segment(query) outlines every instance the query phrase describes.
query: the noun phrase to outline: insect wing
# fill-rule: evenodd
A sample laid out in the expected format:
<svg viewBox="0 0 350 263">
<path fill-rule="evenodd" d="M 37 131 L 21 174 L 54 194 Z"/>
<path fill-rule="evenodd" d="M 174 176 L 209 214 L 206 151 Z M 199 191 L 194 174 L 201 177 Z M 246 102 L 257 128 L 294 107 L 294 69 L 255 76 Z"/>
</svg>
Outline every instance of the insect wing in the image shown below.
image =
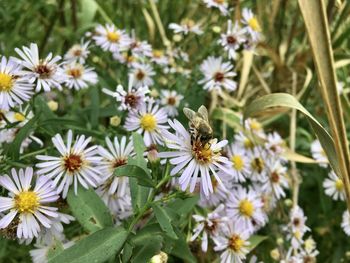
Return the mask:
<svg viewBox="0 0 350 263">
<path fill-rule="evenodd" d="M 195 118 L 196 114 L 194 111 L 188 108 L 184 108 L 183 111 L 186 117 L 191 121 Z"/>
<path fill-rule="evenodd" d="M 203 119 L 208 122 L 209 122 L 208 113 L 207 109 L 206 107 L 202 105 L 202 106 L 199 107 L 198 112 Z"/>
</svg>

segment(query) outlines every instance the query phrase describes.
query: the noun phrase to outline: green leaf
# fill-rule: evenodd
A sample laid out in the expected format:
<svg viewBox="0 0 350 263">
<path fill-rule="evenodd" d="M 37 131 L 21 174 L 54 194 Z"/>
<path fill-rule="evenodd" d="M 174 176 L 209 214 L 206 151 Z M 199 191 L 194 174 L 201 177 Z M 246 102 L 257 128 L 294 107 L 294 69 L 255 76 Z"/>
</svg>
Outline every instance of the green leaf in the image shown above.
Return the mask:
<svg viewBox="0 0 350 263">
<path fill-rule="evenodd" d="M 94 232 L 102 229 L 105 227 L 113 225 L 113 221 L 110 212 L 99 196 L 91 189 L 87 190 L 79 186 L 77 195 L 74 194 L 73 188 L 68 192 L 67 201 L 71 209 L 73 214 L 82 226 L 89 232 Z"/>
<path fill-rule="evenodd" d="M 20 128 L 18 133 L 17 133 L 15 138 L 8 149 L 8 150 L 7 154 L 13 158 L 14 160 L 18 160 L 19 156 L 20 148 L 23 141 L 29 136 L 31 132 L 35 130 L 35 126 L 37 122 L 40 115 L 39 111 L 37 114 L 22 127 Z"/>
<path fill-rule="evenodd" d="M 81 7 L 81 11 L 79 14 L 79 18 L 80 26 L 83 27 L 89 24 L 93 21 L 94 17 L 95 16 L 98 9 L 98 5 L 95 0 L 81 0 L 80 3 Z"/>
<path fill-rule="evenodd" d="M 335 149 L 334 143 L 332 138 L 322 125 L 301 105 L 294 96 L 284 93 L 274 93 L 261 97 L 257 99 L 247 106 L 244 112 L 244 119 L 254 115 L 262 114 L 269 109 L 277 107 L 283 107 L 290 108 L 298 110 L 306 116 L 308 120 L 319 140 L 329 160 L 330 164 L 338 176 L 340 175 L 339 165 Z"/>
<path fill-rule="evenodd" d="M 47 259 L 49 259 L 53 258 L 59 254 L 64 250 L 62 242 L 58 240 L 55 240 L 55 241 L 54 245 L 50 246 L 49 250 L 47 252 Z"/>
<path fill-rule="evenodd" d="M 122 256 L 122 262 L 125 263 L 130 262 L 130 259 L 132 255 L 133 247 L 128 241 L 127 241 L 124 246 Z"/>
<path fill-rule="evenodd" d="M 163 208 L 156 204 L 153 204 L 152 207 L 155 214 L 157 220 L 161 228 L 168 236 L 172 238 L 177 239 L 177 235 L 175 233 L 171 224 L 171 219 L 167 213 Z"/>
<path fill-rule="evenodd" d="M 137 179 L 133 177 L 132 176 L 129 180 L 130 190 L 131 194 L 133 211 L 137 214 L 138 209 L 139 209 L 144 206 L 147 201 L 149 195 L 150 189 L 149 187 L 139 185 Z M 144 157 L 143 156 L 144 152 L 146 149 L 143 139 L 141 135 L 137 133 L 133 133 L 132 137 L 133 141 L 134 149 L 136 153 L 136 157 L 128 160 L 128 165 L 134 165 L 142 168 L 147 171 L 147 163 Z"/>
<path fill-rule="evenodd" d="M 265 236 L 254 235 L 250 237 L 248 241 L 250 242 L 249 249 L 249 251 L 251 251 L 256 247 L 263 241 L 268 238 Z"/>
<path fill-rule="evenodd" d="M 186 262 L 196 263 L 196 259 L 191 252 L 191 251 L 186 241 L 186 239 L 184 235 L 181 231 L 177 230 L 176 233 L 179 238 L 174 242 L 173 247 L 170 253 L 170 254 L 175 256 L 179 258 L 184 260 Z"/>
<path fill-rule="evenodd" d="M 97 86 L 93 86 L 90 90 L 91 101 L 90 112 L 90 119 L 92 128 L 96 128 L 98 127 L 99 113 L 100 100 L 99 97 L 99 91 Z"/>
<path fill-rule="evenodd" d="M 135 263 L 143 263 L 147 262 L 155 255 L 159 254 L 162 246 L 163 238 L 159 235 L 154 235 L 150 237 L 148 237 L 145 241 L 145 243 L 140 246 L 139 246 L 134 249 L 134 253 L 130 261 L 130 262 Z"/>
<path fill-rule="evenodd" d="M 170 208 L 178 214 L 181 215 L 185 215 L 189 213 L 195 206 L 198 203 L 199 197 L 198 195 L 184 199 L 177 198 L 174 202 L 170 203 L 166 206 Z"/>
<path fill-rule="evenodd" d="M 113 256 L 119 253 L 123 247 L 128 235 L 127 231 L 121 228 L 108 227 L 104 229 L 99 231 L 98 231 L 83 239 L 78 242 L 73 246 L 65 250 L 52 258 L 48 260 L 48 263 L 80 263 L 93 262 L 100 263 L 104 262 Z"/>
<path fill-rule="evenodd" d="M 139 185 L 151 187 L 155 186 L 154 182 L 152 181 L 150 177 L 150 173 L 148 169 L 146 170 L 136 165 L 122 165 L 124 166 L 117 167 L 113 173 L 117 176 L 124 176 L 133 177 L 137 179 Z"/>
<path fill-rule="evenodd" d="M 220 120 L 226 123 L 231 127 L 235 129 L 240 128 L 241 126 L 241 120 L 237 113 L 227 108 L 216 108 L 212 113 L 211 118 L 214 119 Z"/>
</svg>

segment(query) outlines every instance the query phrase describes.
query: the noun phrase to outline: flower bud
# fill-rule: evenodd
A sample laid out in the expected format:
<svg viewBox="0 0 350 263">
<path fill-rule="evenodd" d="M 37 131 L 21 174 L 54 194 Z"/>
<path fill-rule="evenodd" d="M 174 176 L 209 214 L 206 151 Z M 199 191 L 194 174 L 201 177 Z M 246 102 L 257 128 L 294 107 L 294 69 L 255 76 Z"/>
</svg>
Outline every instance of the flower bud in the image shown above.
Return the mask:
<svg viewBox="0 0 350 263">
<path fill-rule="evenodd" d="M 173 41 L 176 42 L 180 42 L 182 40 L 182 36 L 179 34 L 175 34 L 173 37 Z"/>
<path fill-rule="evenodd" d="M 116 116 L 111 117 L 110 120 L 110 125 L 115 127 L 119 126 L 121 122 L 121 118 L 120 117 L 116 115 Z"/>
<path fill-rule="evenodd" d="M 213 26 L 212 29 L 213 32 L 216 33 L 220 33 L 221 32 L 221 28 L 218 26 Z"/>
<path fill-rule="evenodd" d="M 56 101 L 52 100 L 48 101 L 50 102 L 47 102 L 47 104 L 51 111 L 57 111 L 58 107 L 58 103 Z"/>
<path fill-rule="evenodd" d="M 153 256 L 150 261 L 150 263 L 166 263 L 168 260 L 168 255 L 165 253 L 161 251 L 158 255 Z"/>
<path fill-rule="evenodd" d="M 278 249 L 276 248 L 272 250 L 271 249 L 270 254 L 271 258 L 277 261 L 280 259 L 280 254 Z"/>
</svg>

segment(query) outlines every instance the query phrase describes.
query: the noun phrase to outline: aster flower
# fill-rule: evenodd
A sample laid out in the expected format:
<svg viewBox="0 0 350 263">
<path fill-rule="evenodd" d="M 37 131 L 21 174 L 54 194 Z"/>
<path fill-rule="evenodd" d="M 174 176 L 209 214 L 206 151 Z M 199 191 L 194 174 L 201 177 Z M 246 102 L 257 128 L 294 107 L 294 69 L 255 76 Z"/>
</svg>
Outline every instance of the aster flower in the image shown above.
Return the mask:
<svg viewBox="0 0 350 263">
<path fill-rule="evenodd" d="M 304 215 L 304 214 L 303 210 L 298 206 L 294 206 L 296 207 L 293 207 L 290 213 L 290 221 L 286 228 L 284 229 L 286 229 L 288 233 L 287 238 L 292 241 L 291 242 L 293 248 L 296 249 L 300 247 L 303 243 L 302 239 L 305 233 L 310 230 L 306 225 L 305 223 L 307 219 Z"/>
<path fill-rule="evenodd" d="M 93 37 L 96 43 L 96 45 L 101 47 L 104 51 L 119 52 L 125 50 L 126 50 L 130 42 L 130 40 L 128 36 L 125 32 L 124 30 L 120 30 L 116 28 L 116 26 L 112 24 L 106 24 L 105 26 L 99 25 L 97 26 L 95 30 L 95 34 Z"/>
<path fill-rule="evenodd" d="M 262 147 L 258 146 L 253 149 L 253 150 L 249 152 L 250 166 L 251 175 L 249 176 L 251 180 L 255 181 L 262 182 L 266 181 L 268 172 L 268 168 L 267 164 L 268 156 L 266 152 Z"/>
<path fill-rule="evenodd" d="M 104 176 L 103 180 L 104 182 L 102 186 L 103 188 L 108 187 L 108 192 L 110 195 L 118 192 L 118 196 L 124 196 L 129 186 L 128 181 L 128 177 L 113 176 L 116 168 L 127 164 L 128 158 L 134 154 L 133 149 L 133 145 L 132 141 L 127 142 L 126 138 L 124 135 L 119 142 L 118 138 L 114 137 L 113 143 L 108 137 L 105 138 L 108 150 L 101 146 L 98 147 L 98 152 L 103 158 L 99 167 L 101 169 Z"/>
<path fill-rule="evenodd" d="M 262 29 L 256 17 L 253 13 L 251 9 L 245 8 L 243 8 L 242 13 L 242 23 L 246 25 L 245 29 L 246 29 L 248 33 L 251 37 L 253 41 L 253 42 L 257 42 L 260 40 L 261 34 Z"/>
<path fill-rule="evenodd" d="M 240 45 L 246 41 L 245 32 L 245 30 L 241 29 L 240 28 L 237 21 L 234 25 L 233 25 L 231 20 L 228 20 L 227 31 L 225 34 L 221 34 L 221 39 L 218 41 L 224 48 L 228 53 L 228 57 L 231 59 L 235 59 L 236 57 L 236 50 L 239 49 Z"/>
<path fill-rule="evenodd" d="M 316 140 L 311 143 L 311 152 L 313 159 L 314 159 L 318 162 L 319 166 L 324 167 L 322 168 L 327 168 L 328 164 L 328 159 L 325 153 L 319 140 Z"/>
<path fill-rule="evenodd" d="M 153 50 L 151 58 L 151 61 L 154 62 L 159 65 L 164 65 L 162 66 L 169 64 L 169 59 L 167 58 L 162 50 Z"/>
<path fill-rule="evenodd" d="M 348 210 L 347 210 L 345 211 L 344 212 L 342 217 L 342 221 L 341 226 L 343 230 L 346 234 L 348 236 L 350 236 L 350 215 Z"/>
<path fill-rule="evenodd" d="M 227 152 L 227 156 L 230 161 L 230 165 L 228 166 L 228 170 L 231 172 L 228 174 L 230 177 L 235 183 L 240 182 L 245 182 L 246 180 L 246 176 L 250 174 L 249 164 L 249 160 L 246 155 L 246 150 L 238 145 L 237 143 L 234 143 L 226 147 Z"/>
<path fill-rule="evenodd" d="M 147 96 L 146 96 L 149 92 L 149 90 L 147 86 L 136 88 L 133 87 L 133 76 L 131 73 L 129 76 L 128 89 L 126 92 L 123 87 L 124 86 L 118 85 L 115 92 L 110 91 L 109 89 L 103 88 L 102 90 L 104 93 L 113 97 L 119 102 L 121 102 L 120 106 L 117 108 L 120 110 L 140 110 L 141 108 L 145 103 Z"/>
<path fill-rule="evenodd" d="M 124 64 L 128 67 L 134 67 L 137 63 L 138 59 L 134 56 L 133 55 L 128 53 L 129 52 L 115 52 L 117 53 L 113 53 L 113 58 L 119 62 L 119 63 Z"/>
<path fill-rule="evenodd" d="M 31 43 L 29 48 L 24 46 L 23 45 L 22 49 L 16 48 L 15 50 L 22 60 L 17 59 L 18 63 L 21 63 L 26 70 L 23 70 L 22 73 L 28 78 L 30 83 L 36 83 L 35 91 L 38 92 L 42 89 L 46 92 L 51 90 L 53 87 L 61 89 L 61 84 L 64 79 L 62 70 L 57 63 L 61 58 L 60 56 L 54 56 L 50 52 L 45 59 L 40 59 L 39 54 L 38 48 L 37 44 Z"/>
<path fill-rule="evenodd" d="M 80 64 L 84 64 L 90 52 L 88 49 L 89 47 L 90 41 L 88 41 L 84 43 L 83 40 L 82 40 L 80 44 L 76 44 L 71 47 L 67 52 L 64 57 L 64 58 L 68 63 L 77 62 Z"/>
<path fill-rule="evenodd" d="M 254 147 L 255 146 L 252 140 L 246 136 L 243 132 L 239 131 L 238 133 L 234 135 L 235 145 L 236 143 L 239 147 L 244 149 L 248 151 L 251 151 Z"/>
<path fill-rule="evenodd" d="M 32 84 L 28 83 L 28 79 L 21 75 L 21 66 L 12 59 L 7 60 L 3 55 L 1 59 L 0 70 L 0 111 L 4 110 L 6 111 L 15 106 L 20 105 L 24 102 L 29 101 L 32 96 L 33 92 L 33 88 Z"/>
<path fill-rule="evenodd" d="M 230 188 L 231 186 L 228 180 L 228 178 L 226 174 L 221 172 L 218 172 L 218 176 L 219 176 L 222 182 L 223 183 L 217 183 L 219 182 L 212 178 L 213 191 L 208 198 L 203 191 L 203 188 L 200 189 L 200 199 L 198 205 L 205 208 L 206 207 L 215 207 L 224 202 L 227 200 L 229 193 L 231 189 Z M 200 183 L 200 179 L 198 178 L 197 180 L 199 185 Z"/>
<path fill-rule="evenodd" d="M 164 107 L 169 117 L 174 117 L 178 115 L 178 111 L 177 109 L 183 97 L 182 95 L 177 93 L 175 90 L 169 91 L 171 90 L 161 90 L 161 100 L 160 102 Z"/>
<path fill-rule="evenodd" d="M 151 77 L 155 75 L 155 71 L 154 73 L 152 66 L 148 64 L 144 64 L 136 63 L 135 64 L 132 70 L 133 78 L 133 86 L 135 86 L 137 88 L 145 86 L 149 86 L 153 85 L 154 82 L 152 78 Z"/>
<path fill-rule="evenodd" d="M 227 171 L 225 165 L 227 165 L 228 161 L 226 157 L 221 156 L 220 151 L 228 142 L 225 140 L 219 142 L 215 139 L 211 140 L 208 144 L 204 146 L 199 142 L 191 143 L 191 136 L 181 123 L 176 120 L 173 121 L 169 120 L 170 125 L 175 131 L 175 135 L 165 130 L 163 131 L 163 135 L 166 140 L 167 147 L 173 150 L 172 152 L 167 152 L 159 153 L 159 158 L 170 158 L 170 163 L 175 166 L 171 171 L 170 175 L 174 176 L 180 172 L 179 184 L 184 192 L 190 185 L 189 191 L 193 193 L 197 182 L 197 178 L 201 178 L 201 190 L 205 196 L 209 197 L 209 193 L 213 193 L 212 175 L 219 184 L 223 183 L 216 172 L 221 171 Z"/>
<path fill-rule="evenodd" d="M 124 126 L 126 130 L 131 131 L 135 131 L 141 134 L 143 134 L 143 138 L 146 146 L 150 146 L 152 144 L 163 144 L 163 140 L 161 135 L 162 131 L 167 130 L 168 126 L 164 124 L 168 121 L 168 117 L 164 108 L 161 108 L 151 100 L 146 103 L 141 105 L 140 109 L 130 111 L 126 119 Z"/>
<path fill-rule="evenodd" d="M 130 50 L 132 54 L 132 56 L 139 58 L 142 57 L 151 57 L 152 55 L 152 48 L 150 44 L 145 41 L 139 41 L 136 37 L 134 30 L 132 30 L 132 31 L 128 47 L 128 50 Z"/>
<path fill-rule="evenodd" d="M 10 210 L 0 221 L 0 229 L 5 229 L 14 221 L 17 225 L 17 238 L 31 238 L 38 237 L 40 230 L 40 226 L 47 228 L 51 227 L 53 218 L 57 217 L 57 208 L 48 206 L 49 203 L 57 201 L 59 197 L 57 194 L 56 190 L 52 185 L 52 181 L 48 178 L 44 176 L 37 177 L 34 188 L 34 190 L 31 185 L 33 177 L 33 168 L 26 168 L 25 170 L 21 169 L 17 173 L 15 169 L 11 169 L 11 178 L 7 175 L 0 176 L 0 184 L 9 191 L 9 197 L 0 197 L 0 212 L 4 212 Z"/>
<path fill-rule="evenodd" d="M 228 8 L 228 4 L 226 0 L 203 0 L 203 1 L 209 9 L 210 8 L 218 8 L 221 13 L 225 16 L 227 16 L 229 12 Z"/>
<path fill-rule="evenodd" d="M 323 185 L 326 194 L 331 197 L 334 201 L 340 200 L 344 201 L 346 196 L 345 195 L 345 191 L 343 181 L 339 178 L 337 176 L 334 172 L 335 171 L 332 171 L 328 174 L 329 178 L 324 179 Z"/>
<path fill-rule="evenodd" d="M 255 225 L 261 225 L 265 224 L 266 219 L 262 210 L 263 204 L 259 195 L 255 191 L 251 189 L 247 190 L 241 187 L 240 187 L 233 192 L 232 192 L 227 203 L 227 213 L 229 217 L 233 220 L 237 222 L 237 224 L 241 226 L 250 233 L 253 233 L 255 229 Z"/>
<path fill-rule="evenodd" d="M 222 57 L 214 57 L 210 56 L 201 64 L 200 68 L 205 77 L 197 83 L 204 84 L 203 88 L 210 91 L 215 90 L 221 91 L 223 88 L 229 91 L 233 91 L 236 90 L 237 86 L 236 82 L 231 79 L 237 74 L 232 71 L 233 67 L 232 63 L 226 62 L 222 62 Z"/>
<path fill-rule="evenodd" d="M 53 182 L 55 186 L 58 185 L 57 193 L 62 193 L 62 197 L 66 198 L 70 186 L 74 183 L 74 192 L 77 196 L 78 183 L 88 190 L 89 186 L 96 187 L 100 184 L 102 173 L 95 167 L 100 164 L 101 157 L 97 156 L 96 146 L 87 147 L 91 140 L 91 137 L 87 138 L 83 135 L 77 136 L 74 144 L 72 147 L 73 135 L 71 130 L 68 131 L 66 146 L 60 134 L 57 134 L 51 139 L 55 147 L 59 152 L 59 157 L 53 156 L 37 155 L 36 158 L 42 162 L 36 165 L 39 169 L 37 174 L 43 174 L 50 178 L 54 179 Z"/>
<path fill-rule="evenodd" d="M 171 23 L 169 25 L 169 29 L 172 29 L 176 34 L 182 33 L 185 35 L 186 35 L 190 32 L 194 33 L 198 35 L 201 35 L 203 32 L 200 28 L 198 24 L 196 24 L 193 20 L 189 19 L 183 19 L 181 22 L 181 24 Z"/>
<path fill-rule="evenodd" d="M 222 228 L 222 234 L 214 238 L 215 245 L 214 250 L 217 251 L 222 251 L 220 258 L 220 263 L 243 263 L 249 251 L 249 247 L 250 243 L 248 240 L 250 234 L 236 222 L 232 221 L 228 221 L 227 226 Z"/>
<path fill-rule="evenodd" d="M 267 134 L 266 139 L 265 148 L 269 150 L 272 154 L 277 155 L 278 155 L 282 154 L 285 150 L 284 146 L 285 144 L 284 140 L 281 137 L 277 132 L 275 132 Z"/>
<path fill-rule="evenodd" d="M 246 129 L 250 131 L 254 135 L 265 139 L 266 137 L 266 135 L 263 128 L 262 124 L 260 122 L 253 118 L 249 118 L 247 119 L 246 119 L 244 124 Z"/>
<path fill-rule="evenodd" d="M 268 168 L 269 166 L 269 171 L 267 174 L 268 179 L 264 182 L 263 183 L 262 188 L 262 192 L 267 192 L 272 193 L 272 195 L 277 199 L 279 199 L 286 196 L 285 195 L 284 189 L 288 189 L 288 182 L 286 174 L 287 170 L 288 169 L 279 162 L 281 161 L 271 159 L 267 162 Z"/>
<path fill-rule="evenodd" d="M 225 207 L 222 203 L 217 208 L 210 213 L 208 213 L 206 217 L 197 214 L 192 216 L 194 217 L 193 218 L 196 222 L 196 226 L 193 231 L 193 234 L 190 240 L 192 242 L 198 238 L 201 234 L 201 239 L 202 241 L 201 246 L 202 252 L 206 252 L 208 248 L 208 236 L 213 237 L 217 236 L 219 233 L 220 225 L 224 222 L 228 220 L 228 218 L 223 215 L 224 213 L 223 214 Z"/>
<path fill-rule="evenodd" d="M 64 66 L 64 70 L 66 78 L 65 79 L 65 84 L 68 88 L 78 90 L 87 88 L 89 85 L 93 85 L 97 83 L 98 81 L 98 77 L 93 68 L 87 67 L 81 64 L 76 62 L 71 62 L 73 63 L 67 64 Z"/>
</svg>

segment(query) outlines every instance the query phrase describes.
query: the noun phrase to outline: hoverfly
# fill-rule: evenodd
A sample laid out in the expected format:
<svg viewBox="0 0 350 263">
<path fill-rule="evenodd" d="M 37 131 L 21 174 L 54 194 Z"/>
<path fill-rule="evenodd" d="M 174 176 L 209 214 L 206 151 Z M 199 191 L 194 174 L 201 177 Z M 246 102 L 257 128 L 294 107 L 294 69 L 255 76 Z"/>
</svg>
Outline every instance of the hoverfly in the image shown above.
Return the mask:
<svg viewBox="0 0 350 263">
<path fill-rule="evenodd" d="M 204 146 L 213 138 L 213 132 L 212 128 L 209 123 L 207 107 L 203 106 L 204 105 L 200 106 L 197 112 L 194 111 L 188 108 L 184 108 L 183 111 L 185 115 L 189 120 L 189 131 L 191 135 L 191 140 L 192 144 L 199 141 L 203 147 Z"/>
</svg>

